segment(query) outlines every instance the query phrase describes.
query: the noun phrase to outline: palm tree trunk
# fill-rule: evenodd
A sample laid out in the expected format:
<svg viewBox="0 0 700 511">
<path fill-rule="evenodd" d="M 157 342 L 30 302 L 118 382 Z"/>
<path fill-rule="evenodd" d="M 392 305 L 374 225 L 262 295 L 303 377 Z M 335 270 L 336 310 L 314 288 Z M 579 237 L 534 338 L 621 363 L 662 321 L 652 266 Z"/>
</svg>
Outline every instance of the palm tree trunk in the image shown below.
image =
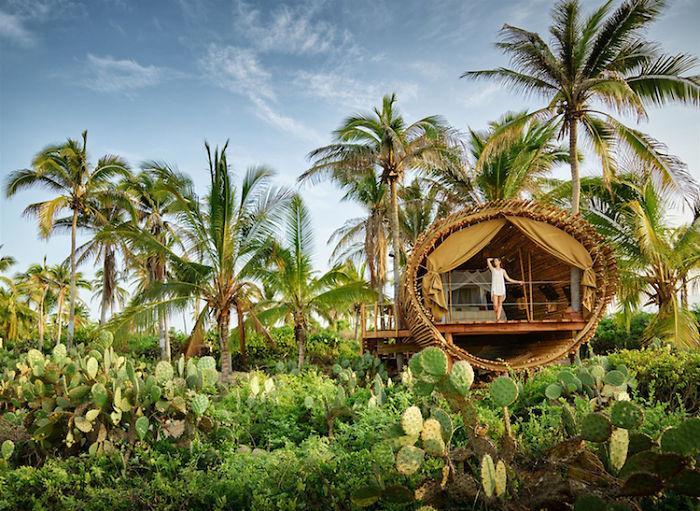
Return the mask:
<svg viewBox="0 0 700 511">
<path fill-rule="evenodd" d="M 222 379 L 226 381 L 229 379 L 232 372 L 232 367 L 231 356 L 228 342 L 230 317 L 230 310 L 223 310 L 219 315 L 218 323 L 220 342 Z"/>
<path fill-rule="evenodd" d="M 57 306 L 56 321 L 57 327 L 56 344 L 59 344 L 61 342 L 62 324 L 62 319 L 64 299 L 64 295 L 63 291 L 59 291 L 59 296 L 57 302 Z"/>
<path fill-rule="evenodd" d="M 298 346 L 298 369 L 301 370 L 304 364 L 305 360 L 305 350 L 306 340 L 307 336 L 303 318 L 295 315 L 294 326 L 294 332 L 295 340 Z"/>
<path fill-rule="evenodd" d="M 44 345 L 45 323 L 44 306 L 46 294 L 46 289 L 42 295 L 38 306 L 39 312 L 38 332 L 39 338 L 39 342 L 40 350 L 43 350 Z"/>
<path fill-rule="evenodd" d="M 686 310 L 689 308 L 688 293 L 688 282 L 687 275 L 683 275 L 681 282 L 681 307 Z"/>
<path fill-rule="evenodd" d="M 395 329 L 399 329 L 402 325 L 399 310 L 400 284 L 400 253 L 399 218 L 399 213 L 397 187 L 397 178 L 391 178 L 391 215 L 392 243 L 394 255 L 393 262 L 394 290 L 394 313 Z M 403 354 L 398 353 L 396 357 L 398 371 L 401 371 L 403 367 Z"/>
<path fill-rule="evenodd" d="M 107 317 L 110 307 L 113 302 L 113 298 L 115 279 L 114 274 L 115 268 L 114 251 L 111 245 L 106 245 L 104 249 L 103 264 L 103 280 L 102 285 L 101 308 L 100 324 L 105 324 L 107 321 Z"/>
<path fill-rule="evenodd" d="M 246 332 L 244 320 L 244 314 L 241 305 L 236 301 L 236 309 L 238 325 L 239 333 L 239 350 L 241 358 L 241 363 L 243 368 L 247 368 L 247 355 L 246 336 Z"/>
<path fill-rule="evenodd" d="M 161 353 L 161 360 L 171 361 L 171 349 L 169 337 L 167 316 L 166 316 L 165 312 L 159 311 L 159 342 Z"/>
<path fill-rule="evenodd" d="M 68 332 L 67 343 L 67 347 L 71 349 L 75 331 L 75 319 L 76 297 L 76 242 L 77 232 L 78 210 L 73 208 L 71 235 L 70 269 L 71 273 L 70 280 L 70 306 Z"/>
<path fill-rule="evenodd" d="M 577 157 L 577 119 L 575 115 L 571 115 L 569 122 L 569 147 L 572 185 L 572 215 L 579 214 L 580 208 L 580 182 L 579 165 Z M 577 313 L 581 311 L 580 285 L 581 273 L 579 268 L 572 267 L 570 271 L 571 306 L 573 311 Z"/>
</svg>

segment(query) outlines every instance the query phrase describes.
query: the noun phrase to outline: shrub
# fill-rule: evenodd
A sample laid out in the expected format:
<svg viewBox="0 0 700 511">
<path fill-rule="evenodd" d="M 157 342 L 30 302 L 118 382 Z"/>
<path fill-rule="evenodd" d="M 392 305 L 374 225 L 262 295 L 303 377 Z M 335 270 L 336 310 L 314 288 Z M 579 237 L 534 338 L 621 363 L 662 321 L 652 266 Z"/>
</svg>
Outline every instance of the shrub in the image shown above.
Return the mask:
<svg viewBox="0 0 700 511">
<path fill-rule="evenodd" d="M 680 350 L 676 351 L 668 347 L 639 350 L 624 350 L 610 355 L 609 359 L 614 365 L 624 364 L 635 373 L 638 385 L 637 392 L 655 402 L 663 402 L 668 403 L 669 409 L 673 410 L 681 406 L 692 415 L 700 410 L 700 352 Z"/>
<path fill-rule="evenodd" d="M 642 342 L 644 331 L 653 315 L 645 312 L 637 312 L 631 319 L 630 324 L 628 329 L 620 313 L 606 317 L 601 320 L 593 337 L 590 342 L 591 346 L 595 354 L 607 354 L 622 349 L 640 349 L 642 346 Z"/>
</svg>

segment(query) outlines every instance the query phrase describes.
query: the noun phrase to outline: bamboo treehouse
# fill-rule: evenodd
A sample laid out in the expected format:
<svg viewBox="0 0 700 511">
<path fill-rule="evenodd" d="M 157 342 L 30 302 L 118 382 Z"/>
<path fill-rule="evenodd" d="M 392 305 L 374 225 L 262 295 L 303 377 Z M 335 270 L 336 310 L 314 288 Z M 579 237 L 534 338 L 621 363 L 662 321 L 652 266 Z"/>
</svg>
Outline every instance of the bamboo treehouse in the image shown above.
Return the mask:
<svg viewBox="0 0 700 511">
<path fill-rule="evenodd" d="M 476 367 L 489 371 L 523 370 L 552 363 L 575 352 L 578 347 L 590 339 L 614 294 L 617 281 L 617 270 L 612 251 L 587 221 L 558 208 L 533 202 L 511 200 L 487 203 L 461 210 L 435 223 L 418 240 L 409 256 L 403 276 L 398 310 L 402 320 L 396 322 L 392 305 L 366 307 L 362 312 L 363 348 L 385 358 L 409 354 L 428 346 L 440 346 L 454 359 L 466 360 Z M 524 284 L 508 284 L 503 308 L 505 316 L 497 323 L 490 296 L 491 275 L 485 263 L 488 257 L 499 257 L 510 276 Z"/>
</svg>

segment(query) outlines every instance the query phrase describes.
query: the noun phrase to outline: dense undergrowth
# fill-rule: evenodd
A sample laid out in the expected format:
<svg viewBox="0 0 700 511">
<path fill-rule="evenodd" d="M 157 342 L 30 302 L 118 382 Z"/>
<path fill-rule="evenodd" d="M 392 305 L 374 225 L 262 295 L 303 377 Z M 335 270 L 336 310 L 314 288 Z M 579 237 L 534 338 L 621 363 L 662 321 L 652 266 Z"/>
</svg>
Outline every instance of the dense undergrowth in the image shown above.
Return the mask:
<svg viewBox="0 0 700 511">
<path fill-rule="evenodd" d="M 647 438 L 657 443 L 667 429 L 682 428 L 699 411 L 700 354 L 661 347 L 638 350 L 619 350 L 568 369 L 562 366 L 546 367 L 522 382 L 515 377 L 516 398 L 506 406 L 488 385 L 480 384 L 461 394 L 434 375 L 425 386 L 420 366 L 389 379 L 383 366 L 370 356 L 357 356 L 357 344 L 322 331 L 308 343 L 312 364 L 300 371 L 283 353 L 293 353 L 291 332 L 284 328 L 276 332 L 277 347 L 272 348 L 254 337 L 249 344 L 251 365 L 259 369 L 236 373 L 232 382 L 223 385 L 214 378 L 212 358 L 158 364 L 153 358 L 151 338 L 134 338 L 128 347 L 112 347 L 108 336 L 94 335 L 70 353 L 58 348 L 29 351 L 27 344 L 0 349 L 3 376 L 0 385 L 0 440 L 3 444 L 0 474 L 0 509 L 120 510 L 239 509 L 270 510 L 355 509 L 366 504 L 371 509 L 416 509 L 429 503 L 437 509 L 524 509 L 536 477 L 547 478 L 572 465 L 552 454 L 582 435 L 591 412 L 608 417 L 617 400 L 629 398 L 642 417 L 630 432 L 630 439 Z M 576 456 L 595 456 L 595 482 L 578 483 L 575 475 L 556 481 L 568 485 L 557 507 L 547 503 L 545 509 L 572 509 L 583 490 L 592 497 L 610 498 L 622 509 L 695 509 L 696 501 L 669 487 L 667 478 L 660 478 L 660 491 L 638 497 L 618 496 L 626 480 L 610 457 L 612 436 L 588 442 Z M 407 409 L 418 406 L 425 423 L 438 417 L 443 439 L 432 445 L 426 429 L 413 438 L 397 430 Z M 501 495 L 486 496 L 483 461 L 488 453 L 496 467 L 503 463 L 508 482 Z M 595 365 L 625 374 L 613 393 L 597 375 Z M 422 453 L 416 470 L 406 470 L 397 456 L 406 445 Z M 684 453 L 683 471 L 693 467 L 699 452 Z"/>
</svg>

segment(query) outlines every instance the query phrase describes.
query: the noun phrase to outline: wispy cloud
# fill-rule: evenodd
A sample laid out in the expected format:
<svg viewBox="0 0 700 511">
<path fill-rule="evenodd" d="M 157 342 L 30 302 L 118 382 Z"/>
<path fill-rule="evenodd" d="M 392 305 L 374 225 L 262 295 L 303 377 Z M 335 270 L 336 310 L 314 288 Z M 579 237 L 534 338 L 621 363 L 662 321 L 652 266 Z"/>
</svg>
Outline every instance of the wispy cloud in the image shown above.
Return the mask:
<svg viewBox="0 0 700 511">
<path fill-rule="evenodd" d="M 302 94 L 349 107 L 366 109 L 375 104 L 384 94 L 396 92 L 402 100 L 409 100 L 417 97 L 419 89 L 417 84 L 410 82 L 401 82 L 381 81 L 373 83 L 363 80 L 353 78 L 337 70 L 330 72 L 320 72 L 298 71 L 294 85 Z"/>
<path fill-rule="evenodd" d="M 330 22 L 320 18 L 319 11 L 324 2 L 305 2 L 293 7 L 283 4 L 268 13 L 263 14 L 260 10 L 241 0 L 237 0 L 234 6 L 235 25 L 239 31 L 245 35 L 250 44 L 260 50 L 287 54 L 308 55 L 327 53 L 353 47 L 352 36 L 347 30 L 340 29 Z"/>
<path fill-rule="evenodd" d="M 25 47 L 35 44 L 35 37 L 25 26 L 25 22 L 17 15 L 10 14 L 0 11 L 0 37 L 13 43 Z"/>
<path fill-rule="evenodd" d="M 251 49 L 232 46 L 221 47 L 212 43 L 200 61 L 200 65 L 207 75 L 213 77 L 214 83 L 218 86 L 243 96 L 252 102 L 254 114 L 264 121 L 282 130 L 300 138 L 316 141 L 320 140 L 319 134 L 296 120 L 279 112 L 276 107 L 277 98 L 272 85 L 272 76 L 261 64 L 256 53 Z"/>
<path fill-rule="evenodd" d="M 469 88 L 474 93 L 466 93 L 458 100 L 465 108 L 474 108 L 488 105 L 494 98 L 497 94 L 503 90 L 502 84 L 494 83 L 483 83 L 481 84 L 476 84 Z"/>
<path fill-rule="evenodd" d="M 145 66 L 131 59 L 117 59 L 111 56 L 97 56 L 90 53 L 86 57 L 85 76 L 81 83 L 87 88 L 104 93 L 123 93 L 129 95 L 141 89 L 154 86 L 162 82 L 176 73 L 166 68 L 151 65 Z"/>
</svg>

